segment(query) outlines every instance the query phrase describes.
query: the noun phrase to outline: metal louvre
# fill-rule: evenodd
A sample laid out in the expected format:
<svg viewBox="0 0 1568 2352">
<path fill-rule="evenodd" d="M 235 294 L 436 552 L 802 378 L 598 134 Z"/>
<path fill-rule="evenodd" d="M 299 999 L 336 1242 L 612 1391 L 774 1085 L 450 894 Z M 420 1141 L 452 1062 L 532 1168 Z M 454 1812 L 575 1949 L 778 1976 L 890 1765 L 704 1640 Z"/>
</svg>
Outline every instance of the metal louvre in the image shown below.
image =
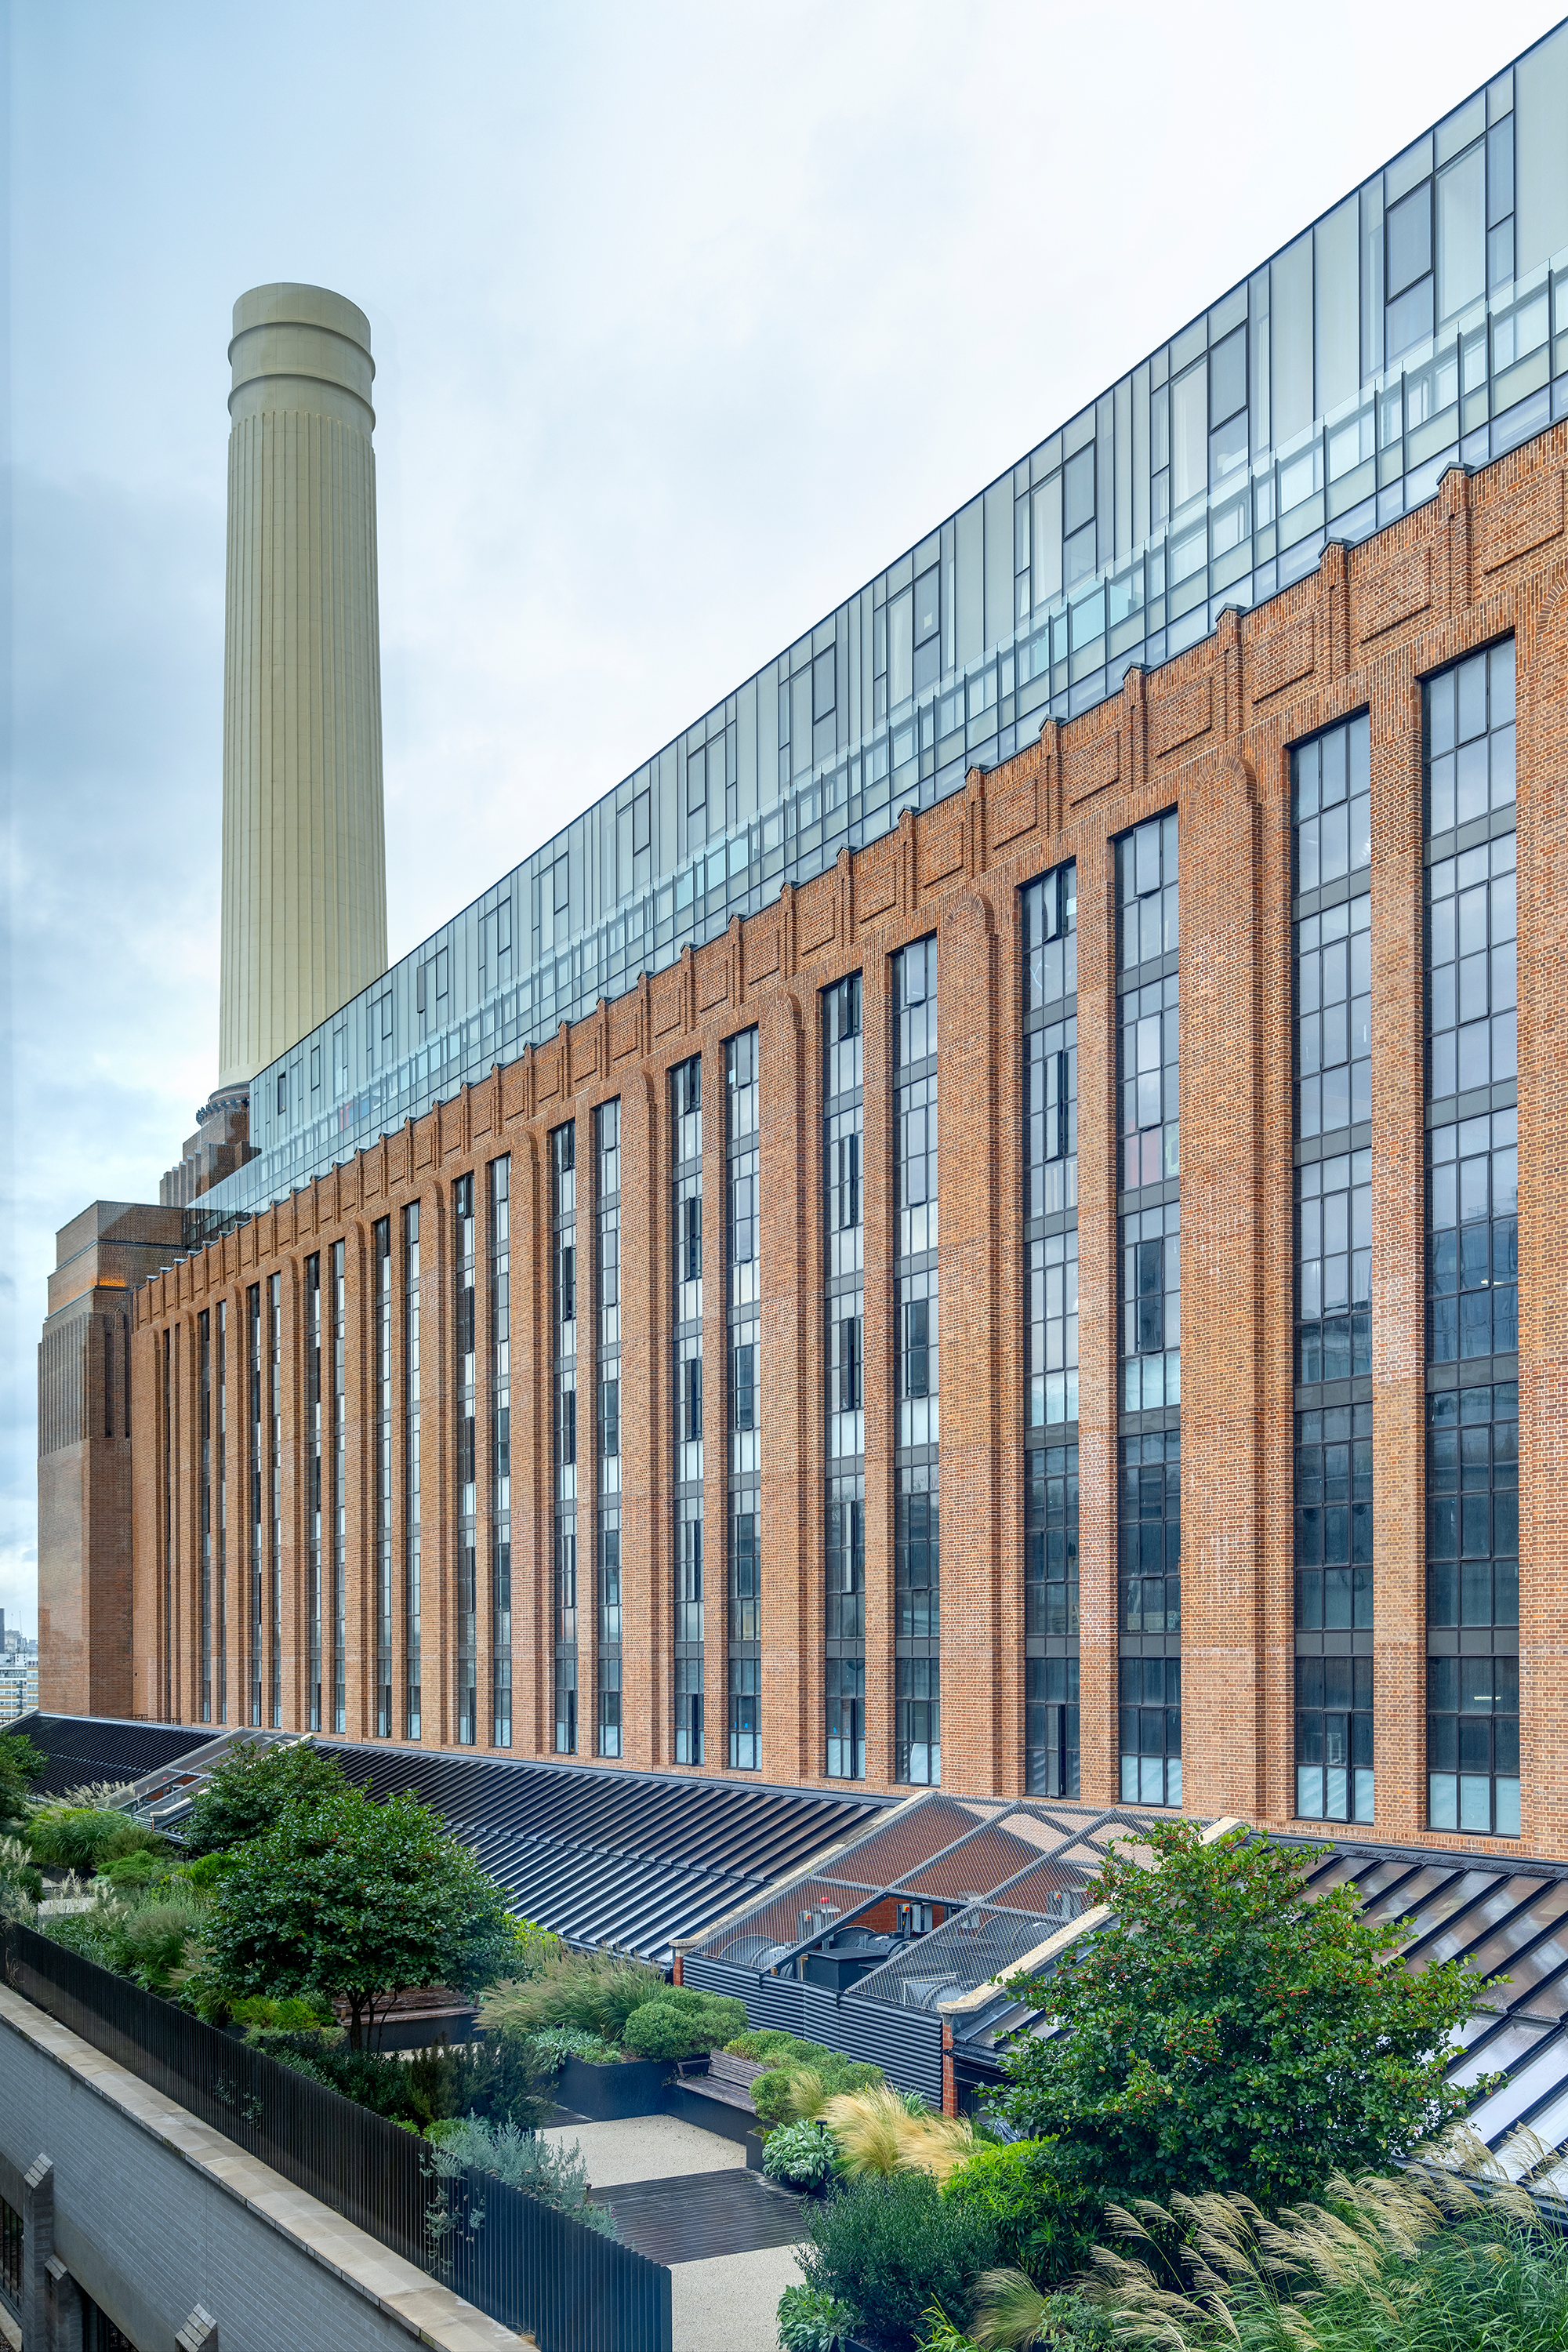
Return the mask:
<svg viewBox="0 0 1568 2352">
<path fill-rule="evenodd" d="M 886 1811 L 886 1800 L 592 1766 L 338 1741 L 317 1737 L 313 1744 L 339 1758 L 345 1773 L 379 1798 L 405 1789 L 417 1791 L 474 1851 L 521 1913 L 578 1944 L 610 1944 L 666 1965 L 677 1939 L 691 1937 Z M 45 1787 L 160 1774 L 189 1756 L 199 1776 L 204 1761 L 195 1751 L 241 1737 L 218 1727 L 183 1727 L 38 1716 L 25 1726 L 53 1759 Z M 195 1783 L 158 1811 L 158 1825 L 174 1832 Z"/>
<path fill-rule="evenodd" d="M 763 1974 L 693 1955 L 683 1963 L 683 1979 L 687 1984 L 742 1999 L 752 2028 L 781 2030 L 881 2066 L 889 2081 L 940 2105 L 942 2094 L 942 2027 L 940 2018 L 889 2007 L 879 2001 L 849 2002 L 826 1989 L 790 1979 Z"/>
<path fill-rule="evenodd" d="M 5 1730 L 25 1735 L 50 1759 L 37 1787 L 48 1797 L 92 1781 L 131 1781 L 171 1765 L 215 1738 L 215 1727 L 188 1727 L 48 1715 L 37 1711 L 6 1724 Z"/>
<path fill-rule="evenodd" d="M 694 1934 L 879 1811 L 879 1803 L 722 1781 L 679 1779 L 579 1766 L 530 1763 L 321 1741 L 317 1744 L 339 1756 L 346 1772 L 379 1796 L 411 1788 L 438 1811 L 511 1895 L 521 1914 L 580 1944 L 612 1944 L 658 1962 L 668 1961 L 676 1940 Z"/>
<path fill-rule="evenodd" d="M 879 2003 L 913 2011 L 934 2011 L 940 2004 L 1011 1970 L 1050 1933 L 1052 1925 L 1066 1925 L 1066 1917 L 1052 1922 L 1018 1910 L 974 1903 L 927 1936 L 903 1947 L 883 1965 L 860 1979 L 846 1994 L 847 2004 Z"/>
</svg>

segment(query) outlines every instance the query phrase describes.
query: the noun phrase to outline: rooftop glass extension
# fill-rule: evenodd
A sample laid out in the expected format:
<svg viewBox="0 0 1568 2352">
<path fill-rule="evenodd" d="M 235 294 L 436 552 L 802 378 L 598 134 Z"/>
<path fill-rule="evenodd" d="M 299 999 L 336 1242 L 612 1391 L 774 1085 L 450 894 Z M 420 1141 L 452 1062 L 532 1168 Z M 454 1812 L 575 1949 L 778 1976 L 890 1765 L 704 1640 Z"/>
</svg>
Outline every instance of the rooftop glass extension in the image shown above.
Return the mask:
<svg viewBox="0 0 1568 2352">
<path fill-rule="evenodd" d="M 1431 496 L 1448 464 L 1485 464 L 1568 412 L 1568 24 L 1470 98 L 975 498 L 253 1080 L 249 1123 L 259 1155 L 205 1195 L 198 1213 L 207 1234 L 279 1198 L 660 969 L 828 866 L 1034 738 L 1047 715 L 1073 716 L 1116 691 L 1131 666 L 1154 667 L 1205 635 L 1223 604 L 1250 607 L 1313 569 L 1329 536 L 1353 543 Z"/>
</svg>

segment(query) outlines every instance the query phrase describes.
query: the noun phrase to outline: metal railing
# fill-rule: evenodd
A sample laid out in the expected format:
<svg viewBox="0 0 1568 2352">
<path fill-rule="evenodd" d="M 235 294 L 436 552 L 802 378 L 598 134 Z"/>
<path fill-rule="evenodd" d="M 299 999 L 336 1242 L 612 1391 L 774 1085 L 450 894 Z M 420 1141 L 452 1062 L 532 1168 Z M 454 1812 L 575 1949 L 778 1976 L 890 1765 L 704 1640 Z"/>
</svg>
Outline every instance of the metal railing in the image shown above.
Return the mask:
<svg viewBox="0 0 1568 2352">
<path fill-rule="evenodd" d="M 543 2352 L 672 2352 L 669 2270 L 487 2173 L 468 2169 L 435 2179 L 426 2143 L 322 2084 L 27 1928 L 13 1924 L 0 1937 L 6 1984 L 68 2030 L 501 2324 L 534 2335 Z"/>
</svg>

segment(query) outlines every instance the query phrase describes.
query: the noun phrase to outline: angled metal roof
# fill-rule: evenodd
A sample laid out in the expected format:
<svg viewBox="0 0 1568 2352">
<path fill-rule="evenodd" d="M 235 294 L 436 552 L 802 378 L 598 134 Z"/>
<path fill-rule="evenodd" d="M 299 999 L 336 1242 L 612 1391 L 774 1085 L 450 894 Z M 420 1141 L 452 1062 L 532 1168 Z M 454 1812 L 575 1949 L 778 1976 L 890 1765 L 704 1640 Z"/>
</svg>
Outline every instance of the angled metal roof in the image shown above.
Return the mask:
<svg viewBox="0 0 1568 2352">
<path fill-rule="evenodd" d="M 529 1762 L 321 1739 L 316 1744 L 339 1756 L 346 1771 L 378 1795 L 414 1789 L 475 1849 L 481 1863 L 509 1892 L 521 1913 L 577 1943 L 611 1943 L 658 1961 L 668 1961 L 676 1940 L 692 1937 L 877 1817 L 886 1801 L 731 1780 L 700 1779 L 582 1765 Z"/>
<path fill-rule="evenodd" d="M 37 1787 L 45 1795 L 57 1796 L 69 1789 L 94 1781 L 132 1782 L 211 1742 L 212 1729 L 109 1718 L 64 1717 L 36 1711 L 6 1724 L 5 1730 L 24 1734 L 50 1759 Z"/>
<path fill-rule="evenodd" d="M 313 1744 L 338 1757 L 346 1773 L 379 1796 L 413 1789 L 473 1848 L 520 1914 L 579 1944 L 612 1944 L 659 1963 L 668 1962 L 676 1940 L 693 1937 L 883 1813 L 889 1801 L 861 1793 L 827 1793 L 734 1780 L 701 1779 L 568 1762 L 548 1763 L 316 1738 Z M 43 1785 L 47 1792 L 93 1780 L 134 1780 L 149 1819 L 174 1833 L 205 1771 L 238 1738 L 277 1739 L 284 1735 L 39 1715 L 24 1726 L 52 1759 Z"/>
</svg>

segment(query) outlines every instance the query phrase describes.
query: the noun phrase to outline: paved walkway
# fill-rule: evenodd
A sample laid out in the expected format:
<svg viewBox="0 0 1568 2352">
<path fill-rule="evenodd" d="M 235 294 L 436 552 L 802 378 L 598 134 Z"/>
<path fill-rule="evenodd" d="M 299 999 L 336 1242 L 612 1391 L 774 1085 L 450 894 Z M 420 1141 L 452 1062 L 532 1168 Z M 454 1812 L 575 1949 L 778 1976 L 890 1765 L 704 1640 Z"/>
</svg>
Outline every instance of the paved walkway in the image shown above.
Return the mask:
<svg viewBox="0 0 1568 2352">
<path fill-rule="evenodd" d="M 548 2126 L 540 2137 L 563 2147 L 576 2143 L 586 2161 L 595 2192 L 622 2184 L 745 2168 L 744 2147 L 671 2116 L 658 2115 L 610 2121 L 565 2124 Z"/>
<path fill-rule="evenodd" d="M 558 2143 L 577 2142 L 588 2164 L 595 2197 L 612 2207 L 626 2241 L 671 2267 L 673 2339 L 678 2352 L 777 2352 L 776 2307 L 784 2288 L 800 2281 L 794 2243 L 803 2234 L 801 2200 L 746 2169 L 743 2147 L 676 2118 L 658 2116 L 600 2123 L 563 2121 L 542 2135 Z"/>
<path fill-rule="evenodd" d="M 676 2352 L 778 2352 L 776 2308 L 784 2287 L 800 2283 L 801 2276 L 793 2247 L 775 2247 L 749 2253 L 682 2263 L 672 2270 L 672 2335 Z"/>
</svg>

